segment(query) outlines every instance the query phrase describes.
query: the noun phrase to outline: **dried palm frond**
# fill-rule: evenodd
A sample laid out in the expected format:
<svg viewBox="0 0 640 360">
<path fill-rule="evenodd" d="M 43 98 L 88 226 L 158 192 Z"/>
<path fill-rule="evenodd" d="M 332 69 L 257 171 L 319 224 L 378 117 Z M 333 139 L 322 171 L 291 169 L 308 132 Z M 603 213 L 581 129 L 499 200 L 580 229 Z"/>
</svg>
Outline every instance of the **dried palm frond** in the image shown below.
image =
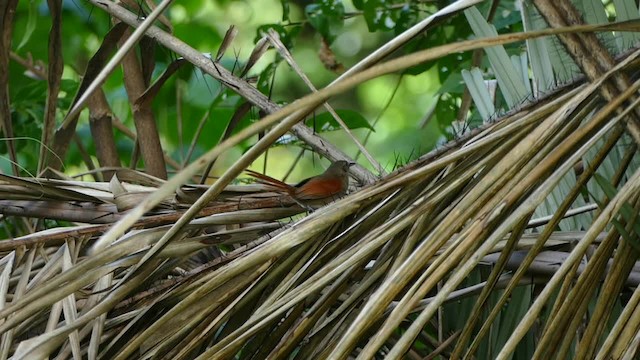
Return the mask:
<svg viewBox="0 0 640 360">
<path fill-rule="evenodd" d="M 38 351 L 39 346 L 61 346 L 73 331 L 90 336 L 84 329 L 96 328 L 110 345 L 100 350 L 107 356 L 122 357 L 169 353 L 188 357 L 205 347 L 202 357 L 226 358 L 239 351 L 267 352 L 285 354 L 296 348 L 311 357 L 321 356 L 319 352 L 349 353 L 368 331 L 379 332 L 363 350 L 373 354 L 412 311 L 421 313 L 401 338 L 394 340 L 397 347 L 413 337 L 412 329 L 423 326 L 470 272 L 488 262 L 495 263 L 494 273 L 518 269 L 506 286 L 511 291 L 520 284 L 524 274 L 550 275 L 517 267 L 538 258 L 541 248 L 565 248 L 579 242 L 566 258 L 557 260 L 560 266 L 546 286 L 552 286 L 573 275 L 568 270 L 582 262 L 582 255 L 598 236 L 603 245 L 621 237 L 616 227 L 606 227 L 626 203 L 633 204 L 638 190 L 637 160 L 618 171 L 622 187 L 599 213 L 595 213 L 588 231 L 567 239 L 555 229 L 600 164 L 614 148 L 627 152 L 635 148 L 623 131 L 619 116 L 611 116 L 620 105 L 597 102 L 598 82 L 582 85 L 549 101 L 530 106 L 449 147 L 431 153 L 374 185 L 360 190 L 301 219 L 291 228 L 268 222 L 294 214 L 275 201 L 280 217 L 271 210 L 242 210 L 243 204 L 252 207 L 244 195 L 225 200 L 235 208 L 193 220 L 176 241 L 172 241 L 151 263 L 110 292 L 96 290 L 114 285 L 144 255 L 143 251 L 160 238 L 169 228 L 152 222 L 98 252 L 87 254 L 85 249 L 99 233 L 68 234 L 64 240 L 71 256 L 64 266 L 64 254 L 56 250 L 60 241 L 34 248 L 25 257 L 14 250 L 6 253 L 5 281 L 29 273 L 28 291 L 17 297 L 18 283 L 8 282 L 4 295 L 12 295 L 13 301 L 0 312 L 6 321 L 0 325 L 2 332 L 12 330 L 17 341 L 38 328 L 49 309 L 78 291 L 92 293 L 87 301 L 73 300 L 75 320 L 61 324 L 51 335 L 23 345 L 20 350 Z M 554 216 L 547 222 L 541 236 L 526 242 L 523 231 L 529 222 L 535 210 L 581 158 L 588 164 Z M 42 202 L 59 201 L 62 194 L 82 198 L 91 195 L 95 203 L 116 202 L 106 185 L 41 181 L 22 184 L 26 199 L 39 195 Z M 538 249 L 506 262 L 484 257 L 489 254 L 510 251 L 517 242 L 519 249 Z M 176 203 L 169 200 L 165 206 L 152 211 L 142 219 L 153 219 L 153 212 L 170 213 Z M 206 249 L 209 254 L 198 268 L 190 258 Z M 210 252 L 212 244 L 232 244 L 216 256 Z M 595 109 L 595 115 L 584 124 L 585 107 Z M 124 320 L 95 322 L 95 314 Z M 588 276 L 592 260 L 576 276 Z M 265 334 L 276 332 L 283 337 L 276 342 Z M 549 290 L 545 287 L 538 299 L 546 299 Z M 108 282 L 98 280 L 117 270 Z M 435 295 L 426 303 L 420 301 L 430 293 Z M 621 69 L 635 57 L 630 57 L 617 68 Z M 17 184 L 7 184 L 18 195 Z M 589 149 L 598 151 L 587 160 Z M 436 285 L 446 281 L 436 294 Z"/>
<path fill-rule="evenodd" d="M 640 323 L 634 315 L 640 296 L 638 285 L 640 162 L 633 133 L 640 86 L 635 67 L 640 50 L 631 50 L 612 67 L 567 86 L 514 109 L 373 183 L 307 215 L 292 201 L 257 184 L 226 186 L 249 162 L 298 120 L 294 116 L 322 103 L 330 95 L 375 75 L 376 69 L 350 77 L 283 110 L 271 108 L 269 118 L 226 141 L 164 183 L 135 185 L 115 179 L 110 183 L 90 183 L 2 177 L 0 193 L 9 195 L 0 202 L 3 214 L 78 222 L 35 232 L 0 244 L 0 332 L 3 337 L 0 353 L 25 358 L 82 356 L 85 351 L 92 358 L 252 359 L 273 358 L 326 359 L 427 356 L 507 358 L 515 353 L 524 357 L 565 354 L 573 347 L 583 358 L 632 356 Z M 184 184 L 201 168 L 240 138 L 288 115 L 210 187 Z M 501 93 L 513 91 L 509 101 L 515 106 L 520 92 L 534 89 L 499 85 Z M 465 49 L 507 42 L 505 38 L 464 43 Z M 619 78 L 633 79 L 624 90 L 610 85 Z M 628 286 L 635 288 L 626 303 L 616 301 Z M 451 45 L 422 54 L 424 58 L 443 54 Z M 508 82 L 518 76 L 517 69 L 498 83 Z M 473 74 L 468 81 L 482 83 Z"/>
</svg>

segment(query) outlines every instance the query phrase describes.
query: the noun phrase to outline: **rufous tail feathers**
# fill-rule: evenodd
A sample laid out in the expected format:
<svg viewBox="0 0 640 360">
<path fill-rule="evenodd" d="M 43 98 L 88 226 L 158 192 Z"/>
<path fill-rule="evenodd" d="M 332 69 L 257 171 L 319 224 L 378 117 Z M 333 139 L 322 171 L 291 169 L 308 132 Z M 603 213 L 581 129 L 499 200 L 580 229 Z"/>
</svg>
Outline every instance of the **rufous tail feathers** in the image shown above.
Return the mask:
<svg viewBox="0 0 640 360">
<path fill-rule="evenodd" d="M 291 195 L 295 194 L 295 188 L 281 181 L 271 177 L 255 171 L 251 170 L 245 170 L 247 174 L 255 178 L 256 182 L 273 187 L 277 190 L 285 192 Z"/>
</svg>

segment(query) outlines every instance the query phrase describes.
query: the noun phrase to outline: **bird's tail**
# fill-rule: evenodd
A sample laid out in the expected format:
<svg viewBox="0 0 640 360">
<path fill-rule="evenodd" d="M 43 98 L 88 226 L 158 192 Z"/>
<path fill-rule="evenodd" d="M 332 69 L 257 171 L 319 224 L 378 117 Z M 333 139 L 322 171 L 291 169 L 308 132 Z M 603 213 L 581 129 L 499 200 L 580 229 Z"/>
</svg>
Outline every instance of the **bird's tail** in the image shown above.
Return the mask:
<svg viewBox="0 0 640 360">
<path fill-rule="evenodd" d="M 292 186 L 274 178 L 252 170 L 245 170 L 247 174 L 255 178 L 256 182 L 273 187 L 276 190 L 287 193 L 291 195 L 296 191 Z"/>
</svg>

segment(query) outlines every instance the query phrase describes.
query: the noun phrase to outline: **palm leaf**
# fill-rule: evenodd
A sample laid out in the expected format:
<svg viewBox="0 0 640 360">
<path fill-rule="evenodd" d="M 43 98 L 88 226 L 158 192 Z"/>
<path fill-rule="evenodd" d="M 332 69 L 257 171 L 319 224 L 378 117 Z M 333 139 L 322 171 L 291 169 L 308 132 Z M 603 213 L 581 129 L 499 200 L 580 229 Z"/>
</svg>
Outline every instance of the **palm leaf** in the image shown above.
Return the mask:
<svg viewBox="0 0 640 360">
<path fill-rule="evenodd" d="M 544 56 L 552 40 L 538 36 L 592 29 L 585 27 L 494 38 L 495 31 L 474 9 L 466 12 L 479 36 L 493 36 L 444 46 L 364 70 L 280 110 L 268 102 L 271 115 L 232 136 L 165 182 L 146 179 L 134 184 L 115 177 L 111 183 L 90 183 L 2 177 L 0 192 L 13 196 L 2 201 L 4 214 L 82 222 L 55 229 L 35 231 L 0 245 L 0 331 L 4 358 L 82 357 L 119 359 L 164 357 L 177 359 L 280 358 L 392 358 L 437 356 L 491 358 L 525 358 L 572 354 L 577 358 L 633 356 L 639 324 L 635 315 L 640 293 L 635 289 L 627 303 L 616 303 L 625 286 L 638 287 L 640 269 L 635 268 L 640 178 L 636 139 L 631 136 L 640 80 L 608 99 L 601 91 L 621 74 L 631 79 L 640 51 L 632 51 L 601 75 L 572 84 L 542 98 L 539 94 L 550 89 L 553 77 L 564 82 L 575 75 L 574 69 L 560 71 L 554 59 L 569 53 Z M 299 120 L 298 116 L 359 82 L 458 50 L 485 48 L 500 89 L 510 108 L 503 115 L 367 186 L 309 214 L 287 198 L 256 185 L 228 185 L 255 158 Z M 210 187 L 185 185 L 205 165 L 242 140 L 261 131 L 282 120 Z M 482 93 L 488 74 L 477 68 L 464 75 L 484 119 L 493 113 L 494 100 Z M 528 56 L 506 57 L 505 42 L 530 39 Z M 535 102 L 520 104 L 537 87 Z M 69 213 L 81 201 L 83 215 Z M 63 202 L 65 211 L 51 210 Z"/>
</svg>

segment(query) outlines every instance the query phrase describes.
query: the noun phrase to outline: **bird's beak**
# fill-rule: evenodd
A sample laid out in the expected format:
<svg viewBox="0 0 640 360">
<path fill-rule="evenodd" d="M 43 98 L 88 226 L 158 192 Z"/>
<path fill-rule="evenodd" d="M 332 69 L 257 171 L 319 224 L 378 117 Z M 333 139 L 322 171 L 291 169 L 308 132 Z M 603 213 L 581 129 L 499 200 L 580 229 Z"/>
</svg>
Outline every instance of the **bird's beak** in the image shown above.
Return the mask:
<svg viewBox="0 0 640 360">
<path fill-rule="evenodd" d="M 348 165 L 348 167 L 352 167 L 352 166 L 356 165 L 356 162 L 349 162 Z"/>
</svg>

